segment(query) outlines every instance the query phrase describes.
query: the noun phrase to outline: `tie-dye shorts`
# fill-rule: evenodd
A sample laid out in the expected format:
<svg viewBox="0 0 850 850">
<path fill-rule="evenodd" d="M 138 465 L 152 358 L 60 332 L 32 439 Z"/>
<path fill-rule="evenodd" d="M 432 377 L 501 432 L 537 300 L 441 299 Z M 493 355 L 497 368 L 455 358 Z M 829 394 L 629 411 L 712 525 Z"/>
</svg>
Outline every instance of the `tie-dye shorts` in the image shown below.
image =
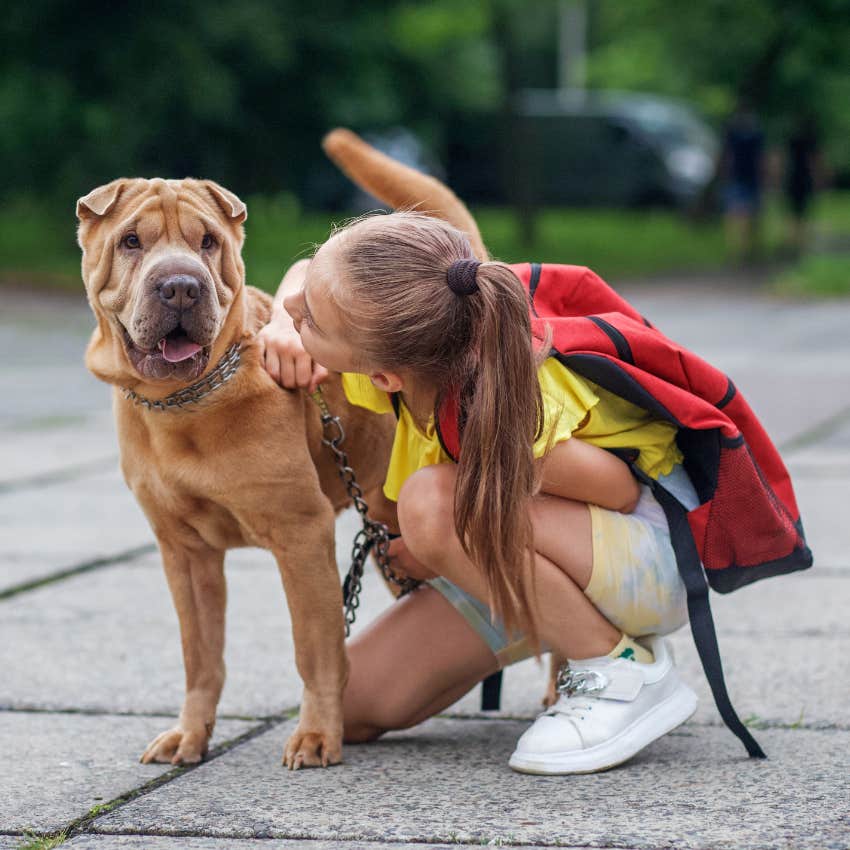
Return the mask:
<svg viewBox="0 0 850 850">
<path fill-rule="evenodd" d="M 665 514 L 649 488 L 642 484 L 638 505 L 632 513 L 625 514 L 590 505 L 593 557 L 592 573 L 585 594 L 612 624 L 633 638 L 653 634 L 668 634 L 688 622 L 686 591 L 678 570 Z M 530 656 L 533 650 L 523 635 L 509 635 L 499 621 L 492 620 L 487 606 L 444 578 L 437 578 L 428 582 L 458 610 L 494 652 L 503 667 Z M 677 465 L 668 476 L 660 476 L 659 481 L 690 510 L 698 504 L 698 498 L 683 467 Z"/>
</svg>

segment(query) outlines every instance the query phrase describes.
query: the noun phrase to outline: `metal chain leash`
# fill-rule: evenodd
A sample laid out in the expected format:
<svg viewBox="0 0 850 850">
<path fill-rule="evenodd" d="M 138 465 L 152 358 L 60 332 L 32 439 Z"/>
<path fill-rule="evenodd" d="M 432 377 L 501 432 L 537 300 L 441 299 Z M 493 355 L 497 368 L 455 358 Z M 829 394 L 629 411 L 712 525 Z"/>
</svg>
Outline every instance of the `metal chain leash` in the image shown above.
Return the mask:
<svg viewBox="0 0 850 850">
<path fill-rule="evenodd" d="M 386 525 L 368 518 L 368 507 L 346 453 L 340 447 L 346 436 L 339 417 L 332 415 L 322 394 L 320 386 L 310 396 L 320 409 L 323 432 L 322 442 L 331 450 L 338 468 L 339 475 L 354 506 L 362 520 L 363 526 L 355 536 L 352 549 L 352 562 L 343 584 L 343 603 L 346 638 L 350 633 L 351 625 L 355 622 L 365 564 L 370 551 L 374 550 L 375 560 L 385 579 L 399 587 L 401 597 L 422 583 L 417 580 L 399 577 L 390 566 L 389 548 L 391 536 Z"/>
</svg>

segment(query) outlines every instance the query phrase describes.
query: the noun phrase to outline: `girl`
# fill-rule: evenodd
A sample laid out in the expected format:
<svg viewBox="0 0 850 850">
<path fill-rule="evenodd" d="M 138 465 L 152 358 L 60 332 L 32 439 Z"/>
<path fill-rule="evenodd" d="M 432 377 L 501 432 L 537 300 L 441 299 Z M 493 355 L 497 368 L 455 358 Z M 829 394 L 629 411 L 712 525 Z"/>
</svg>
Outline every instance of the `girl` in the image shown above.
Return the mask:
<svg viewBox="0 0 850 850">
<path fill-rule="evenodd" d="M 692 507 L 698 503 L 675 443 L 675 428 L 574 373 L 549 355 L 548 341 L 532 338 L 527 293 L 509 267 L 496 262 L 479 263 L 465 234 L 441 220 L 406 211 L 361 219 L 334 233 L 309 262 L 296 263 L 281 283 L 270 324 L 262 331 L 266 368 L 284 388 L 315 387 L 331 371 L 340 372 L 348 400 L 379 413 L 392 413 L 391 393 L 399 400 L 399 420 L 383 492 L 397 503 L 400 537 L 391 546 L 395 570 L 428 583 L 395 604 L 349 645 L 351 672 L 345 698 L 345 740 L 369 741 L 389 730 L 409 727 L 446 708 L 486 676 L 543 648 L 570 660 L 560 675 L 560 698 L 522 735 L 508 764 L 520 772 L 561 774 L 604 770 L 628 759 L 652 741 L 684 722 L 696 708 L 696 696 L 677 676 L 664 635 L 687 622 L 686 594 L 678 574 L 665 516 L 647 487 L 639 484 L 625 463 L 599 446 L 640 449 L 638 465 Z M 435 426 L 438 410 L 452 399 L 458 400 L 462 449 L 458 464 L 451 463 Z"/>
</svg>

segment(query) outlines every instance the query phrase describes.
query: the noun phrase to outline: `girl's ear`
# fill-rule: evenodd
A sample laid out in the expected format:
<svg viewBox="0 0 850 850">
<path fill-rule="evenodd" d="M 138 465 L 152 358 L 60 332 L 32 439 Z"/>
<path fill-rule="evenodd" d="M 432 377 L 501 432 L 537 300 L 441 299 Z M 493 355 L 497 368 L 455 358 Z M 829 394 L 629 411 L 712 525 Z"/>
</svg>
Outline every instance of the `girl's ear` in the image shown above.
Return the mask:
<svg viewBox="0 0 850 850">
<path fill-rule="evenodd" d="M 375 387 L 383 391 L 390 393 L 398 392 L 403 389 L 403 380 L 398 374 L 391 372 L 376 372 L 369 375 L 370 380 Z"/>
</svg>

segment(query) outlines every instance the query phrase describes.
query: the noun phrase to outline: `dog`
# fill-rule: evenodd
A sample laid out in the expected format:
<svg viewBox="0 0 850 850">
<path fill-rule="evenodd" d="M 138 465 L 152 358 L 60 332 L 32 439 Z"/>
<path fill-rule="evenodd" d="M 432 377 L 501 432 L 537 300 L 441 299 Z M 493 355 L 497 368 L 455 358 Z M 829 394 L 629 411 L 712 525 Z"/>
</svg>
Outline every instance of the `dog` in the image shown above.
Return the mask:
<svg viewBox="0 0 850 850">
<path fill-rule="evenodd" d="M 112 385 L 122 473 L 155 533 L 179 623 L 186 678 L 185 698 L 177 724 L 154 739 L 142 753 L 141 762 L 198 763 L 206 754 L 224 681 L 225 552 L 234 547 L 257 546 L 270 550 L 277 561 L 291 614 L 297 669 L 305 683 L 298 724 L 284 747 L 283 763 L 290 768 L 336 764 L 342 759 L 342 696 L 347 676 L 341 591 L 335 559 L 334 517 L 350 502 L 329 452 L 323 445 L 320 411 L 304 392 L 281 389 L 265 371 L 256 334 L 269 321 L 272 297 L 246 284 L 241 252 L 246 206 L 236 195 L 210 180 L 119 179 L 93 190 L 76 202 L 83 282 L 97 323 L 85 352 L 86 366 L 96 377 Z M 391 520 L 393 508 L 381 491 L 395 427 L 392 416 L 379 416 L 347 403 L 337 374 L 322 385 L 327 404 L 345 423 L 346 447 L 373 518 Z"/>
</svg>

